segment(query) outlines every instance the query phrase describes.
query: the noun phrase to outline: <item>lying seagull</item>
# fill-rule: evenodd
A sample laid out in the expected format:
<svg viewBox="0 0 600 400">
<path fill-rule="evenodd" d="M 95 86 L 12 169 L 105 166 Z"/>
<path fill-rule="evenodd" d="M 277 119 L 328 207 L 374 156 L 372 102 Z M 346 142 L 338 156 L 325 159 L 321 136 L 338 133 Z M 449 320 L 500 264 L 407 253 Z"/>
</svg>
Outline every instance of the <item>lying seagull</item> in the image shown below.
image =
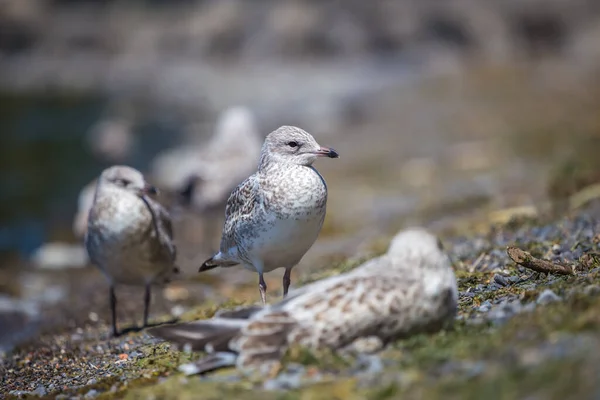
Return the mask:
<svg viewBox="0 0 600 400">
<path fill-rule="evenodd" d="M 227 201 L 225 213 L 225 220 L 219 252 L 201 265 L 199 272 L 206 271 L 218 267 L 229 267 L 241 264 L 247 269 L 255 271 L 259 274 L 259 287 L 262 303 L 266 304 L 266 284 L 262 274 L 278 268 L 284 268 L 283 285 L 283 297 L 287 295 L 290 283 L 290 274 L 292 269 L 301 259 L 314 243 L 321 229 L 325 217 L 327 197 L 327 187 L 323 178 L 312 165 L 318 157 L 339 158 L 338 153 L 333 149 L 320 146 L 310 134 L 299 128 L 291 126 L 282 126 L 268 135 L 262 147 L 258 171 L 245 180 L 232 192 Z"/>
<path fill-rule="evenodd" d="M 287 298 L 276 304 L 264 307 L 256 306 L 221 312 L 212 319 L 151 328 L 149 332 L 153 335 L 193 349 L 210 353 L 207 357 L 195 363 L 180 366 L 188 375 L 236 365 L 242 372 L 263 367 L 269 368 L 279 361 L 291 344 L 298 344 L 312 349 L 329 348 L 336 350 L 351 348 L 361 352 L 360 344 L 365 342 L 378 343 L 371 350 L 381 348 L 392 341 L 423 332 L 432 333 L 441 329 L 453 320 L 457 309 L 457 283 L 450 261 L 437 237 L 420 228 L 399 232 L 392 241 L 386 254 L 367 262 L 350 272 L 315 282 L 292 292 Z"/>
<path fill-rule="evenodd" d="M 144 311 L 143 324 L 147 327 L 152 284 L 168 281 L 172 273 L 178 272 L 175 262 L 176 254 L 170 217 L 166 210 L 157 202 L 148 197 L 149 194 L 156 194 L 157 190 L 146 182 L 141 172 L 126 166 L 113 166 L 103 171 L 99 178 L 93 203 L 89 213 L 85 243 L 91 262 L 103 272 L 110 285 L 110 301 L 113 335 L 117 337 L 115 284 L 145 285 Z"/>
</svg>

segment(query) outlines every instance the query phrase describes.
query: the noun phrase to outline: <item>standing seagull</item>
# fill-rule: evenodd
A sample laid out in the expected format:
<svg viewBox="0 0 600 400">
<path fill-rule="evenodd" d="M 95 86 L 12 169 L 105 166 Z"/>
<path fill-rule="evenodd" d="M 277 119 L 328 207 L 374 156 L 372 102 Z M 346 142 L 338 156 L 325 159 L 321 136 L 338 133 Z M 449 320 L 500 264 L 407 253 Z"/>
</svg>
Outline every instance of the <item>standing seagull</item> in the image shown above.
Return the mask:
<svg viewBox="0 0 600 400">
<path fill-rule="evenodd" d="M 171 221 L 167 211 L 158 203 L 147 196 L 158 191 L 147 183 L 140 172 L 127 166 L 113 166 L 103 171 L 99 178 L 93 204 L 90 210 L 85 243 L 90 259 L 105 275 L 110 285 L 110 304 L 112 316 L 113 335 L 117 337 L 115 284 L 138 285 L 145 286 L 143 325 L 148 326 L 148 316 L 151 297 L 151 283 L 163 283 L 168 280 L 171 274 L 178 271 L 175 265 L 176 250 L 173 240 Z"/>
<path fill-rule="evenodd" d="M 321 147 L 311 135 L 302 129 L 291 126 L 282 126 L 268 135 L 262 147 L 258 171 L 245 180 L 232 192 L 227 201 L 225 213 L 225 220 L 219 252 L 201 265 L 200 272 L 219 267 L 229 267 L 240 264 L 250 270 L 256 271 L 259 275 L 259 287 L 262 303 L 266 304 L 266 284 L 262 274 L 278 268 L 285 268 L 283 279 L 283 297 L 287 295 L 290 283 L 291 270 L 311 247 L 319 234 L 325 217 L 327 197 L 327 187 L 323 178 L 312 165 L 318 157 L 339 158 L 338 153 L 331 148 Z"/>
<path fill-rule="evenodd" d="M 310 348 L 353 349 L 360 352 L 369 352 L 380 349 L 389 342 L 423 332 L 432 333 L 440 329 L 453 320 L 457 307 L 457 283 L 449 259 L 437 237 L 420 228 L 414 228 L 399 233 L 392 241 L 386 254 L 370 261 L 347 273 L 315 282 L 294 291 L 284 300 L 271 306 L 243 308 L 219 313 L 212 319 L 159 327 L 150 329 L 151 334 L 183 345 L 190 344 L 193 350 L 204 350 L 211 355 L 194 364 L 181 367 L 189 373 L 200 373 L 223 367 L 235 365 L 242 370 L 264 366 L 279 361 L 290 345 L 297 344 Z M 363 345 L 376 344 L 367 350 Z"/>
</svg>

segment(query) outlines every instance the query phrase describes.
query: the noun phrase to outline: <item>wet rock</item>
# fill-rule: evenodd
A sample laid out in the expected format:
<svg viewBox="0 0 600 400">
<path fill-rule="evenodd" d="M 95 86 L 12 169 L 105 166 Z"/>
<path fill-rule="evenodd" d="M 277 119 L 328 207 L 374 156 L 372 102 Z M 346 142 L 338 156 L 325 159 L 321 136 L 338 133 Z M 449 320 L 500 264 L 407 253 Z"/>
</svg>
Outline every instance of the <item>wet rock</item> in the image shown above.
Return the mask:
<svg viewBox="0 0 600 400">
<path fill-rule="evenodd" d="M 546 289 L 539 295 L 536 301 L 537 304 L 542 305 L 548 304 L 554 302 L 562 300 L 562 299 L 551 290 L 550 289 Z"/>
</svg>

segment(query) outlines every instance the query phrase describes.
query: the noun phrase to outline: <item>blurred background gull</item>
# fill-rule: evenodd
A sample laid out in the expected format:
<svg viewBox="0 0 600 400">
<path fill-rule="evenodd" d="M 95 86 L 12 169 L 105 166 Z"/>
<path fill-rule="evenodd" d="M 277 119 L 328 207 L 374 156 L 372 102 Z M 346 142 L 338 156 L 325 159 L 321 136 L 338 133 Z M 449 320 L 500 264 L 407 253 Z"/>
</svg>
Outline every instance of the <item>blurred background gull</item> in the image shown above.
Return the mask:
<svg viewBox="0 0 600 400">
<path fill-rule="evenodd" d="M 600 89 L 600 6 L 589 0 L 424 0 L 320 1 L 168 0 L 0 0 L 0 271 L 1 321 L 18 321 L 0 325 L 0 348 L 12 347 L 18 332 L 35 332 L 32 325 L 53 329 L 106 323 L 105 286 L 81 249 L 97 174 L 110 164 L 127 164 L 144 172 L 164 192 L 160 198 L 173 212 L 182 279 L 165 288 L 152 310 L 176 315 L 204 298 L 223 299 L 247 283 L 249 296 L 253 296 L 252 274 L 228 273 L 198 277 L 195 270 L 219 241 L 225 200 L 233 187 L 255 169 L 264 135 L 281 125 L 298 125 L 340 152 L 340 162 L 317 165 L 329 184 L 329 205 L 323 232 L 296 271 L 311 272 L 334 259 L 369 251 L 378 240 L 409 224 L 422 224 L 434 230 L 455 229 L 458 218 L 488 222 L 508 215 L 560 209 L 570 195 L 598 181 L 600 170 L 598 156 Z M 122 302 L 124 316 L 135 314 L 138 301 Z M 122 295 L 137 299 L 140 295 L 133 289 Z"/>
</svg>

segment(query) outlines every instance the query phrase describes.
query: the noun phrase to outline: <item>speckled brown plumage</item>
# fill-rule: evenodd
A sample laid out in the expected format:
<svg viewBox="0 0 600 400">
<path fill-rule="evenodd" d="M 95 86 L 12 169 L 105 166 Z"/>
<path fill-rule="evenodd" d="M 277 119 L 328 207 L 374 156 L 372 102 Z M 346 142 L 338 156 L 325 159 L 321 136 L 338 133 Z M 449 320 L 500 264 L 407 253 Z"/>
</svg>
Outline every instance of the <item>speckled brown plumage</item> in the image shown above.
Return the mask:
<svg viewBox="0 0 600 400">
<path fill-rule="evenodd" d="M 457 305 L 457 291 L 456 280 L 448 258 L 436 237 L 421 229 L 411 229 L 399 233 L 393 240 L 386 254 L 370 261 L 350 272 L 313 283 L 293 292 L 281 302 L 264 308 L 241 309 L 222 313 L 208 320 L 151 329 L 151 334 L 182 344 L 191 343 L 194 349 L 202 349 L 214 355 L 187 368 L 187 372 L 204 372 L 215 366 L 234 365 L 242 369 L 254 368 L 278 361 L 290 344 L 299 344 L 310 348 L 353 349 L 361 352 L 370 347 L 376 349 L 394 340 L 405 338 L 416 333 L 437 331 L 454 319 Z"/>
<path fill-rule="evenodd" d="M 86 247 L 92 263 L 98 267 L 106 277 L 110 285 L 111 307 L 114 308 L 114 286 L 118 284 L 146 286 L 146 304 L 143 324 L 147 324 L 148 305 L 150 298 L 150 284 L 167 282 L 176 270 L 175 262 L 176 254 L 170 217 L 167 211 L 158 203 L 148 196 L 151 187 L 147 184 L 139 171 L 125 166 L 115 166 L 104 171 L 99 178 L 93 205 L 89 214 L 87 232 L 85 238 Z M 113 330 L 116 335 L 116 324 L 113 320 Z"/>
<path fill-rule="evenodd" d="M 323 178 L 312 165 L 317 157 L 339 157 L 334 150 L 320 146 L 311 135 L 297 127 L 283 126 L 268 135 L 263 145 L 258 171 L 241 183 L 231 194 L 228 199 L 225 212 L 225 220 L 219 252 L 203 264 L 199 271 L 211 269 L 218 266 L 226 267 L 241 264 L 246 268 L 258 272 L 262 301 L 266 302 L 263 273 L 279 268 L 284 268 L 284 297 L 288 290 L 290 272 L 314 243 L 321 229 L 325 216 L 327 197 L 327 187 Z"/>
</svg>

